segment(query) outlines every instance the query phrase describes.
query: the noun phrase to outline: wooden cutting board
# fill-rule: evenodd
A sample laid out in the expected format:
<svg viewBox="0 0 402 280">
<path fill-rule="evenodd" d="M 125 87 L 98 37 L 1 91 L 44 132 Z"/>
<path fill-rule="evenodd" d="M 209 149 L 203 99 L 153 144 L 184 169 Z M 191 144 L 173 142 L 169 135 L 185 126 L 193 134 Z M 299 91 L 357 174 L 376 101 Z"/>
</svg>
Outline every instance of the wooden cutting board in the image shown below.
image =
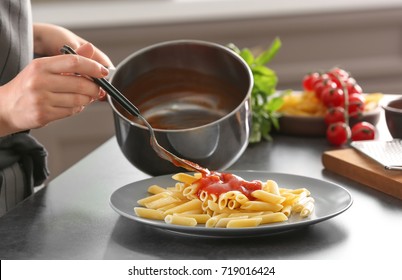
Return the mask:
<svg viewBox="0 0 402 280">
<path fill-rule="evenodd" d="M 380 191 L 402 200 L 402 171 L 393 171 L 384 169 L 381 165 L 352 148 L 324 152 L 322 156 L 322 161 L 325 168 L 343 176 Z"/>
</svg>

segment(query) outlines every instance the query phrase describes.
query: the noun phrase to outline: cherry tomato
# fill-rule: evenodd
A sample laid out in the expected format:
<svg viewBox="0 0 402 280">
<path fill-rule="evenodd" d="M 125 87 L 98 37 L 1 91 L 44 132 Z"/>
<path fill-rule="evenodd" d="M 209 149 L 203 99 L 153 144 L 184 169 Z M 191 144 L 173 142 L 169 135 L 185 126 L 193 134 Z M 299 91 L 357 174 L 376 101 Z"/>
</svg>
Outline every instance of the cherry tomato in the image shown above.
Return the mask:
<svg viewBox="0 0 402 280">
<path fill-rule="evenodd" d="M 324 80 L 328 80 L 329 78 L 329 76 L 328 75 L 324 73 L 325 74 L 320 74 L 319 77 L 314 80 L 312 84 L 312 90 L 314 91 L 317 85 L 320 83 Z"/>
<path fill-rule="evenodd" d="M 318 72 L 315 72 L 308 74 L 304 77 L 302 82 L 303 88 L 307 91 L 313 91 L 313 85 L 316 80 L 320 78 L 320 74 Z"/>
<path fill-rule="evenodd" d="M 338 77 L 344 80 L 344 81 L 350 77 L 350 74 L 346 71 L 345 70 L 338 67 L 335 67 L 331 69 L 328 73 Z"/>
<path fill-rule="evenodd" d="M 350 137 L 351 132 L 349 126 L 347 125 L 343 122 L 339 122 L 331 124 L 330 124 L 327 129 L 326 134 L 327 139 L 331 144 L 336 146 L 340 146 L 346 143 Z"/>
<path fill-rule="evenodd" d="M 323 91 L 327 88 L 336 88 L 336 83 L 329 79 L 325 78 L 326 79 L 321 79 L 317 81 L 314 85 L 314 89 L 316 97 L 321 100 Z"/>
<path fill-rule="evenodd" d="M 335 76 L 331 74 L 329 74 L 330 79 L 335 83 L 337 88 L 343 88 L 341 81 Z"/>
<path fill-rule="evenodd" d="M 351 132 L 352 134 L 351 139 L 354 141 L 369 140 L 373 140 L 375 137 L 375 128 L 371 123 L 365 122 L 364 121 L 358 123 L 353 126 Z"/>
<path fill-rule="evenodd" d="M 344 108 L 342 107 L 333 107 L 328 109 L 325 115 L 324 120 L 327 125 L 338 122 L 345 122 L 345 115 Z"/>
<path fill-rule="evenodd" d="M 342 85 L 341 81 L 345 82 L 349 77 L 349 73 L 342 69 L 337 67 L 336 67 L 327 72 L 327 73 L 331 80 L 335 82 L 337 85 L 337 87 L 342 89 Z"/>
<path fill-rule="evenodd" d="M 365 103 L 365 99 L 363 95 L 356 93 L 352 93 L 354 94 L 350 94 L 348 99 L 349 101 L 348 111 L 350 115 L 350 116 L 354 116 L 360 114 L 364 111 Z"/>
<path fill-rule="evenodd" d="M 321 99 L 324 105 L 328 108 L 334 107 L 343 106 L 344 102 L 344 93 L 342 89 L 338 88 L 337 88 L 328 87 L 324 88 L 321 94 Z"/>
<path fill-rule="evenodd" d="M 354 78 L 349 78 L 346 83 L 347 88 L 350 95 L 355 93 L 360 94 L 364 91 L 363 90 L 359 84 L 358 84 Z"/>
</svg>

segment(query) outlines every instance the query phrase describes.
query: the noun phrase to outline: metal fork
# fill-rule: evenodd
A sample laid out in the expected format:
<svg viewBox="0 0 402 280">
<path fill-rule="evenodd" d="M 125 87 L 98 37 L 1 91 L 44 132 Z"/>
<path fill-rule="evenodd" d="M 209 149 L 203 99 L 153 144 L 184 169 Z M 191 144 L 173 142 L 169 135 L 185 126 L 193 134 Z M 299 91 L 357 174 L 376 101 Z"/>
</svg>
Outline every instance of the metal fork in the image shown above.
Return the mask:
<svg viewBox="0 0 402 280">
<path fill-rule="evenodd" d="M 154 130 L 147 120 L 143 117 L 138 108 L 129 101 L 123 94 L 104 78 L 99 78 L 89 77 L 117 102 L 127 111 L 131 114 L 139 118 L 146 126 L 150 134 L 150 143 L 153 149 L 157 154 L 160 157 L 170 162 L 176 166 L 181 167 L 189 171 L 201 172 L 205 174 L 209 173 L 208 169 L 202 167 L 197 164 L 187 160 L 181 158 L 175 155 L 168 151 L 160 145 L 157 141 Z M 78 55 L 69 45 L 65 45 L 61 48 L 61 52 L 65 54 L 69 54 Z"/>
</svg>

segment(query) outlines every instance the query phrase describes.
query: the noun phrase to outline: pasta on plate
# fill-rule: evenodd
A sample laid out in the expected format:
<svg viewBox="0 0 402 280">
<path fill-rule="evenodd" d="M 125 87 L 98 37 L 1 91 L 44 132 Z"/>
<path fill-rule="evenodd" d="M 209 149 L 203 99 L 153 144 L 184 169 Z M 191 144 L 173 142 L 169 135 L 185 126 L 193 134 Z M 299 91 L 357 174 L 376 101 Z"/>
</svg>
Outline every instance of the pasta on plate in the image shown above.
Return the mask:
<svg viewBox="0 0 402 280">
<path fill-rule="evenodd" d="M 185 173 L 177 173 L 171 177 L 176 181 L 174 186 L 164 188 L 155 184 L 148 188 L 149 196 L 136 201 L 140 205 L 134 208 L 136 215 L 143 218 L 161 220 L 171 224 L 186 226 L 206 225 L 204 227 L 231 228 L 255 227 L 260 225 L 287 221 L 290 215 L 299 215 L 304 218 L 310 216 L 314 209 L 314 199 L 311 195 L 309 190 L 305 188 L 292 189 L 279 187 L 275 180 L 268 180 L 264 182 L 257 180 L 247 181 L 231 173 L 211 172 L 207 174 L 195 173 L 193 175 Z"/>
</svg>

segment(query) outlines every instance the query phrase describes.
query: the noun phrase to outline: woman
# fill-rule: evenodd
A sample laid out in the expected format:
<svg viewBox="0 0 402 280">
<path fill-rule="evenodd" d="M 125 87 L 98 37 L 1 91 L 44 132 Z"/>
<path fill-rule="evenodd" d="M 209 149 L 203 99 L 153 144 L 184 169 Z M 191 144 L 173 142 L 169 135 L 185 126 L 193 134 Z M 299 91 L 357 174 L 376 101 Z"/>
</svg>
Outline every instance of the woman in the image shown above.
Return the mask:
<svg viewBox="0 0 402 280">
<path fill-rule="evenodd" d="M 33 187 L 42 184 L 48 175 L 46 163 L 46 151 L 29 133 L 30 129 L 42 127 L 53 121 L 73 115 L 80 112 L 90 103 L 104 97 L 104 92 L 94 83 L 84 76 L 103 78 L 108 74 L 107 67 L 112 66 L 110 59 L 103 53 L 85 40 L 64 28 L 48 24 L 32 24 L 31 19 L 30 0 L 0 0 L 0 7 L 0 216 L 12 208 L 25 198 L 33 193 Z M 75 49 L 79 56 L 69 55 L 60 55 L 60 48 L 65 44 L 69 45 Z M 41 58 L 33 59 L 34 53 Z"/>
</svg>

